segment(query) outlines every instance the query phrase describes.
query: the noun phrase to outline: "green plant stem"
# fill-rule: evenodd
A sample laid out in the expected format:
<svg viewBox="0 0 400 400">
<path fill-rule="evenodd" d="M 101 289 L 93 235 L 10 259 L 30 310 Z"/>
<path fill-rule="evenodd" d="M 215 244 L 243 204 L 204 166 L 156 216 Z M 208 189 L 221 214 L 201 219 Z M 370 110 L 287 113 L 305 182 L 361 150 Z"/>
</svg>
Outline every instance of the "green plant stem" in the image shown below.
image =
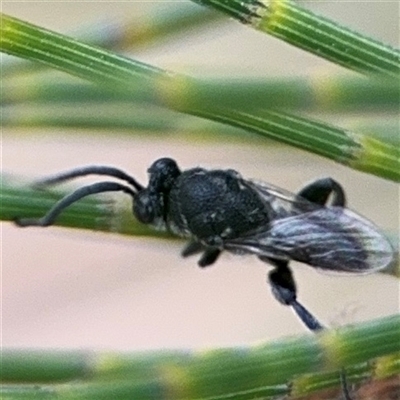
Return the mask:
<svg viewBox="0 0 400 400">
<path fill-rule="evenodd" d="M 169 4 L 165 6 L 158 6 L 153 13 L 127 20 L 97 21 L 82 29 L 74 33 L 71 32 L 71 36 L 78 37 L 81 41 L 105 48 L 110 49 L 120 49 L 137 48 L 151 43 L 164 41 L 172 35 L 178 34 L 202 25 L 213 23 L 221 19 L 221 14 L 190 4 L 177 2 L 172 8 Z M 24 60 L 18 60 L 12 59 L 2 64 L 2 78 L 17 76 L 42 70 L 46 66 L 43 64 L 33 64 Z"/>
<path fill-rule="evenodd" d="M 187 115 L 175 113 L 167 110 L 149 106 L 145 109 L 140 104 L 133 109 L 131 103 L 110 102 L 106 104 L 91 104 L 86 102 L 84 108 L 79 104 L 69 105 L 58 104 L 54 106 L 46 104 L 41 104 L 34 106 L 17 106 L 0 108 L 3 127 L 25 128 L 72 128 L 68 131 L 72 134 L 86 128 L 90 134 L 98 134 L 100 130 L 106 130 L 108 135 L 125 133 L 131 135 L 151 134 L 166 137 L 170 135 L 198 141 L 201 134 L 201 140 L 212 142 L 245 141 L 252 135 L 226 124 L 221 124 Z M 362 132 L 366 136 L 377 139 L 389 144 L 393 147 L 400 148 L 400 129 L 397 115 L 375 116 L 374 121 L 361 122 L 341 116 L 342 124 L 352 131 Z M 266 145 L 278 144 L 276 141 L 265 141 L 261 135 L 259 141 L 252 138 L 254 144 L 264 143 Z M 331 118 L 338 118 L 335 114 Z"/>
<path fill-rule="evenodd" d="M 146 398 L 143 397 L 143 391 L 138 390 L 138 387 L 125 382 L 113 382 L 108 384 L 98 385 L 83 385 L 73 384 L 61 386 L 62 385 L 51 385 L 47 386 L 37 385 L 4 385 L 2 388 L 2 400 L 42 400 L 46 399 L 53 400 L 58 399 L 67 400 L 76 400 L 80 399 L 91 400 L 107 400 L 111 398 L 118 400 L 130 400 L 135 399 L 160 400 L 160 394 L 155 392 L 152 398 L 150 393 L 146 393 Z M 358 398 L 373 400 L 394 399 L 398 397 L 398 382 L 399 376 L 392 376 L 392 377 L 376 380 L 363 384 L 360 388 L 354 395 Z M 332 390 L 320 392 L 319 386 L 312 389 L 306 392 L 310 394 L 303 393 L 299 396 L 294 393 L 283 397 L 288 400 L 304 400 L 327 399 L 337 399 L 343 394 L 337 389 L 334 393 Z M 243 400 L 243 396 L 234 394 L 224 398 L 219 397 L 218 400 Z M 252 398 L 252 400 L 281 400 L 282 396 L 278 395 L 273 397 Z M 164 400 L 175 400 L 168 397 L 163 397 Z M 311 385 L 315 384 L 310 380 Z M 185 400 L 195 400 L 189 398 Z"/>
<path fill-rule="evenodd" d="M 143 132 L 149 132 L 161 135 L 166 135 L 170 132 L 175 132 L 185 124 L 184 118 L 188 121 L 189 117 L 166 110 L 155 107 L 142 107 L 139 105 L 133 109 L 131 104 L 121 104 L 116 102 L 102 105 L 92 106 L 85 102 L 85 106 L 59 104 L 58 106 L 44 105 L 37 107 L 5 107 L 1 109 L 2 113 L 2 127 L 57 127 L 99 130 L 102 129 L 113 132 L 118 131 L 128 130 L 133 134 L 143 134 Z"/>
<path fill-rule="evenodd" d="M 376 111 L 381 112 L 398 111 L 400 95 L 400 85 L 395 85 L 392 79 L 375 79 L 339 77 L 287 78 L 248 78 L 239 76 L 233 78 L 193 79 L 187 82 L 187 86 L 180 94 L 186 103 L 204 105 L 223 104 L 224 107 L 246 109 L 269 108 L 280 109 L 290 109 L 331 112 L 338 111 L 345 113 L 357 111 Z M 140 91 L 128 92 L 119 92 L 107 90 L 101 86 L 95 86 L 78 82 L 72 82 L 51 76 L 40 77 L 36 76 L 30 80 L 19 81 L 13 80 L 9 83 L 3 81 L 3 88 L 2 103 L 7 105 L 31 102 L 37 103 L 94 102 L 108 102 L 112 101 L 139 102 L 146 100 L 146 95 L 142 99 Z"/>
<path fill-rule="evenodd" d="M 372 138 L 330 125 L 291 115 L 272 111 L 265 111 L 260 114 L 242 112 L 237 110 L 213 109 L 208 113 L 202 110 L 198 112 L 198 116 L 207 117 L 215 121 L 228 123 L 233 126 L 242 128 L 247 130 L 317 154 L 349 166 L 355 169 L 374 174 L 395 181 L 400 181 L 400 149 Z"/>
<path fill-rule="evenodd" d="M 168 233 L 161 232 L 150 228 L 146 225 L 141 224 L 133 217 L 131 200 L 125 196 L 106 194 L 90 196 L 83 199 L 64 210 L 62 214 L 58 217 L 54 225 L 65 227 L 115 233 L 134 236 L 159 238 L 178 239 Z M 45 215 L 55 203 L 73 190 L 36 190 L 31 186 L 24 184 L 20 178 L 2 175 L 1 180 L 0 199 L 0 221 L 13 221 L 17 218 L 39 218 Z M 398 232 L 385 232 L 396 252 L 400 251 L 398 245 L 399 239 Z M 399 263 L 394 263 L 391 269 L 387 269 L 381 272 L 399 277 Z"/>
<path fill-rule="evenodd" d="M 183 138 L 187 141 L 199 141 L 199 134 L 202 141 L 213 142 L 245 142 L 250 135 L 241 129 L 188 115 L 178 113 L 157 107 L 139 105 L 133 108 L 131 103 L 110 102 L 106 104 L 91 104 L 85 103 L 85 108 L 78 105 L 64 105 L 60 104 L 55 106 L 43 105 L 36 107 L 6 107 L 0 108 L 2 116 L 2 126 L 17 128 L 27 127 L 31 128 L 36 127 L 44 128 L 55 127 L 70 128 L 69 133 L 73 135 L 83 129 L 87 129 L 87 133 L 97 135 L 100 130 L 106 130 L 108 135 L 114 134 L 118 135 L 125 134 L 141 136 L 150 134 L 164 138 L 170 136 Z M 267 141 L 260 137 L 258 141 L 252 138 L 254 143 L 262 143 L 266 145 L 276 145 L 278 142 Z"/>
<path fill-rule="evenodd" d="M 374 73 L 384 76 L 392 76 L 398 80 L 400 76 L 400 51 L 352 31 L 312 12 L 300 6 L 297 2 L 289 0 L 233 0 L 229 1 L 221 0 L 193 0 L 194 2 L 214 8 L 227 14 L 234 18 L 259 30 L 277 37 L 287 42 L 333 62 L 353 70 L 364 73 Z"/>
<path fill-rule="evenodd" d="M 386 365 L 385 372 L 381 377 L 399 373 L 400 329 L 400 317 L 396 315 L 332 331 L 325 331 L 318 335 L 284 339 L 251 347 L 212 349 L 205 352 L 173 351 L 157 351 L 132 354 L 65 352 L 54 352 L 11 350 L 2 350 L 2 382 L 7 383 L 53 383 L 71 381 L 77 383 L 66 386 L 54 386 L 56 393 L 62 398 L 85 392 L 89 399 L 104 392 L 109 394 L 113 391 L 122 395 L 142 399 L 228 399 L 247 400 L 289 394 L 307 394 L 321 389 L 339 385 L 338 368 L 345 365 L 348 378 L 352 383 L 375 375 L 374 369 L 366 362 L 374 358 L 386 356 L 382 362 Z M 307 373 L 314 373 L 307 376 L 299 376 Z"/>
<path fill-rule="evenodd" d="M 81 229 L 85 229 L 141 236 L 149 236 L 163 238 L 171 238 L 171 235 L 153 230 L 134 219 L 131 210 L 132 205 L 129 198 L 105 195 L 90 196 L 83 199 L 69 207 L 61 214 L 57 220 L 57 225 Z M 56 201 L 60 199 L 68 193 L 61 191 L 54 191 L 36 190 L 23 184 L 19 181 L 10 177 L 2 176 L 1 180 L 0 203 L 0 220 L 7 221 L 12 221 L 18 218 L 39 218 L 46 214 Z"/>
<path fill-rule="evenodd" d="M 60 69 L 73 75 L 100 83 L 104 80 L 111 85 L 117 84 L 120 88 L 136 78 L 148 79 L 158 77 L 163 74 L 163 70 L 135 61 L 131 61 L 125 57 L 114 54 L 107 51 L 46 30 L 1 13 L 1 29 L 0 48 L 7 53 L 15 55 L 25 55 L 22 57 L 32 60 L 38 60 L 49 66 Z"/>
<path fill-rule="evenodd" d="M 218 104 L 189 104 L 181 94 L 190 84 L 191 78 L 167 72 L 161 69 L 116 55 L 104 50 L 80 43 L 74 40 L 29 24 L 2 14 L 0 49 L 5 52 L 42 62 L 82 78 L 101 84 L 118 91 L 129 91 L 137 89 L 146 92 L 149 101 L 183 112 L 242 128 L 254 133 L 277 140 L 334 160 L 345 165 L 396 181 L 400 181 L 400 164 L 399 149 L 376 140 L 369 139 L 361 135 L 318 122 L 275 111 L 241 111 Z"/>
</svg>

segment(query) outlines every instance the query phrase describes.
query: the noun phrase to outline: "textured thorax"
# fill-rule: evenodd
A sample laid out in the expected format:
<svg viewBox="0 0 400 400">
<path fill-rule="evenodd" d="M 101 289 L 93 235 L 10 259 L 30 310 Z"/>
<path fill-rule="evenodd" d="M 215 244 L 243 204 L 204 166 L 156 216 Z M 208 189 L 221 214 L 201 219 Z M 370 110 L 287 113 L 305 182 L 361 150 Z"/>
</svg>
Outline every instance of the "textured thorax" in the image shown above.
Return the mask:
<svg viewBox="0 0 400 400">
<path fill-rule="evenodd" d="M 168 196 L 167 215 L 167 223 L 170 229 L 175 233 L 187 236 L 193 236 L 207 244 L 220 246 L 223 239 L 236 237 L 269 221 L 268 205 L 261 198 L 234 170 L 215 170 L 209 171 L 198 168 L 183 172 L 176 180 Z"/>
</svg>

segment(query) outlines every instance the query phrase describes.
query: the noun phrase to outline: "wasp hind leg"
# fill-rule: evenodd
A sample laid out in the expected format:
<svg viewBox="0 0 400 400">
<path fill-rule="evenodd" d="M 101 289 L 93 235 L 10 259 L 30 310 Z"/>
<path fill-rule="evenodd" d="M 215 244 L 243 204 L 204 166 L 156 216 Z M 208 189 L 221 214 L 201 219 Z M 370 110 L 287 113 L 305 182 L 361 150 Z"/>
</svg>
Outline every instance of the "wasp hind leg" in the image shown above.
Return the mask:
<svg viewBox="0 0 400 400">
<path fill-rule="evenodd" d="M 325 328 L 301 303 L 297 301 L 296 286 L 292 273 L 288 266 L 288 262 L 283 260 L 279 260 L 259 257 L 261 260 L 266 261 L 274 265 L 276 267 L 268 274 L 268 281 L 271 286 L 272 292 L 277 301 L 284 305 L 291 306 L 292 308 L 301 320 L 311 331 L 316 332 L 320 331 Z M 349 391 L 345 371 L 343 368 L 340 373 L 340 378 L 344 400 L 352 400 Z"/>
<path fill-rule="evenodd" d="M 342 186 L 336 181 L 331 178 L 322 178 L 311 183 L 306 186 L 300 190 L 296 195 L 316 204 L 323 206 L 327 204 L 330 195 L 332 195 L 331 205 L 333 206 L 346 207 L 346 198 L 344 190 Z"/>
<path fill-rule="evenodd" d="M 324 328 L 321 324 L 302 304 L 297 301 L 297 294 L 296 285 L 291 271 L 288 266 L 288 261 L 274 260 L 268 259 L 267 261 L 273 264 L 276 267 L 268 274 L 268 282 L 270 283 L 272 292 L 277 301 L 284 305 L 291 306 L 292 308 L 304 324 L 312 331 L 317 331 Z"/>
</svg>

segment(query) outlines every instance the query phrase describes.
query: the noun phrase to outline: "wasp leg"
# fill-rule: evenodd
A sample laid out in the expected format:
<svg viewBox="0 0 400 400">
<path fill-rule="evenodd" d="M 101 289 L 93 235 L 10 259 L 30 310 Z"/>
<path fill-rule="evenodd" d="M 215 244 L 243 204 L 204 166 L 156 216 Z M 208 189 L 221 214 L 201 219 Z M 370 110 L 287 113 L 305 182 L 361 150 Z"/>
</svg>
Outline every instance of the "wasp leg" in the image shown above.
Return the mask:
<svg viewBox="0 0 400 400">
<path fill-rule="evenodd" d="M 288 266 L 288 262 L 280 260 L 259 257 L 261 260 L 266 261 L 274 265 L 275 269 L 270 272 L 268 276 L 268 280 L 271 286 L 273 295 L 281 304 L 291 306 L 301 320 L 311 331 L 316 332 L 325 328 L 301 303 L 299 303 L 296 298 L 296 285 L 291 271 Z M 345 371 L 342 367 L 340 374 L 340 378 L 344 400 L 352 400 L 349 391 Z"/>
<path fill-rule="evenodd" d="M 185 257 L 191 256 L 201 252 L 203 253 L 197 264 L 201 267 L 206 267 L 213 264 L 217 259 L 222 252 L 223 251 L 216 247 L 209 247 L 205 246 L 199 242 L 193 240 L 188 243 L 183 249 L 181 253 L 182 256 Z"/>
<path fill-rule="evenodd" d="M 19 226 L 23 227 L 32 226 L 38 226 L 45 227 L 53 224 L 58 216 L 62 213 L 62 211 L 77 201 L 89 195 L 105 192 L 114 191 L 122 191 L 128 194 L 133 198 L 135 197 L 135 192 L 130 188 L 115 182 L 110 182 L 106 181 L 104 182 L 97 183 L 80 188 L 63 198 L 52 207 L 46 215 L 39 219 L 27 218 L 15 219 L 15 223 Z"/>
<path fill-rule="evenodd" d="M 182 257 L 188 257 L 197 254 L 201 252 L 205 249 L 205 246 L 200 243 L 200 242 L 193 240 L 191 241 L 189 241 L 182 250 L 181 253 Z"/>
<path fill-rule="evenodd" d="M 324 178 L 315 181 L 306 186 L 299 191 L 296 195 L 312 202 L 318 204 L 322 206 L 326 204 L 330 195 L 332 194 L 332 200 L 331 205 L 333 206 L 346 207 L 346 197 L 342 186 L 336 181 L 331 178 Z"/>
<path fill-rule="evenodd" d="M 214 247 L 207 247 L 198 262 L 199 267 L 206 267 L 212 265 L 217 259 L 220 255 L 222 251 L 221 249 Z"/>
<path fill-rule="evenodd" d="M 302 304 L 297 301 L 296 285 L 291 271 L 288 266 L 288 262 L 280 260 L 272 260 L 267 260 L 275 265 L 275 269 L 270 272 L 268 276 L 268 280 L 271 286 L 272 292 L 277 301 L 284 305 L 291 306 L 303 323 L 312 331 L 317 331 L 324 328 L 319 322 Z"/>
</svg>

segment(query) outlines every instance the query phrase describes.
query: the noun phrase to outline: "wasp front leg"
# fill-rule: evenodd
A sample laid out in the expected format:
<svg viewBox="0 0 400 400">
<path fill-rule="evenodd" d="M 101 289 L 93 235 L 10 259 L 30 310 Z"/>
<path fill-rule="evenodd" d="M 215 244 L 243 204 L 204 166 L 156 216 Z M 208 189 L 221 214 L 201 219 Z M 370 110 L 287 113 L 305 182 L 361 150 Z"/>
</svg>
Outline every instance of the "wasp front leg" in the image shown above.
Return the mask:
<svg viewBox="0 0 400 400">
<path fill-rule="evenodd" d="M 203 251 L 204 251 L 205 247 L 204 245 L 199 242 L 199 241 L 192 240 L 188 242 L 182 250 L 181 253 L 182 257 L 186 258 L 187 257 L 197 254 Z"/>
<path fill-rule="evenodd" d="M 222 250 L 216 247 L 208 247 L 197 241 L 190 241 L 183 249 L 181 253 L 182 257 L 187 257 L 203 252 L 203 253 L 198 262 L 199 267 L 206 267 L 211 265 L 215 263 L 222 251 Z"/>
</svg>

